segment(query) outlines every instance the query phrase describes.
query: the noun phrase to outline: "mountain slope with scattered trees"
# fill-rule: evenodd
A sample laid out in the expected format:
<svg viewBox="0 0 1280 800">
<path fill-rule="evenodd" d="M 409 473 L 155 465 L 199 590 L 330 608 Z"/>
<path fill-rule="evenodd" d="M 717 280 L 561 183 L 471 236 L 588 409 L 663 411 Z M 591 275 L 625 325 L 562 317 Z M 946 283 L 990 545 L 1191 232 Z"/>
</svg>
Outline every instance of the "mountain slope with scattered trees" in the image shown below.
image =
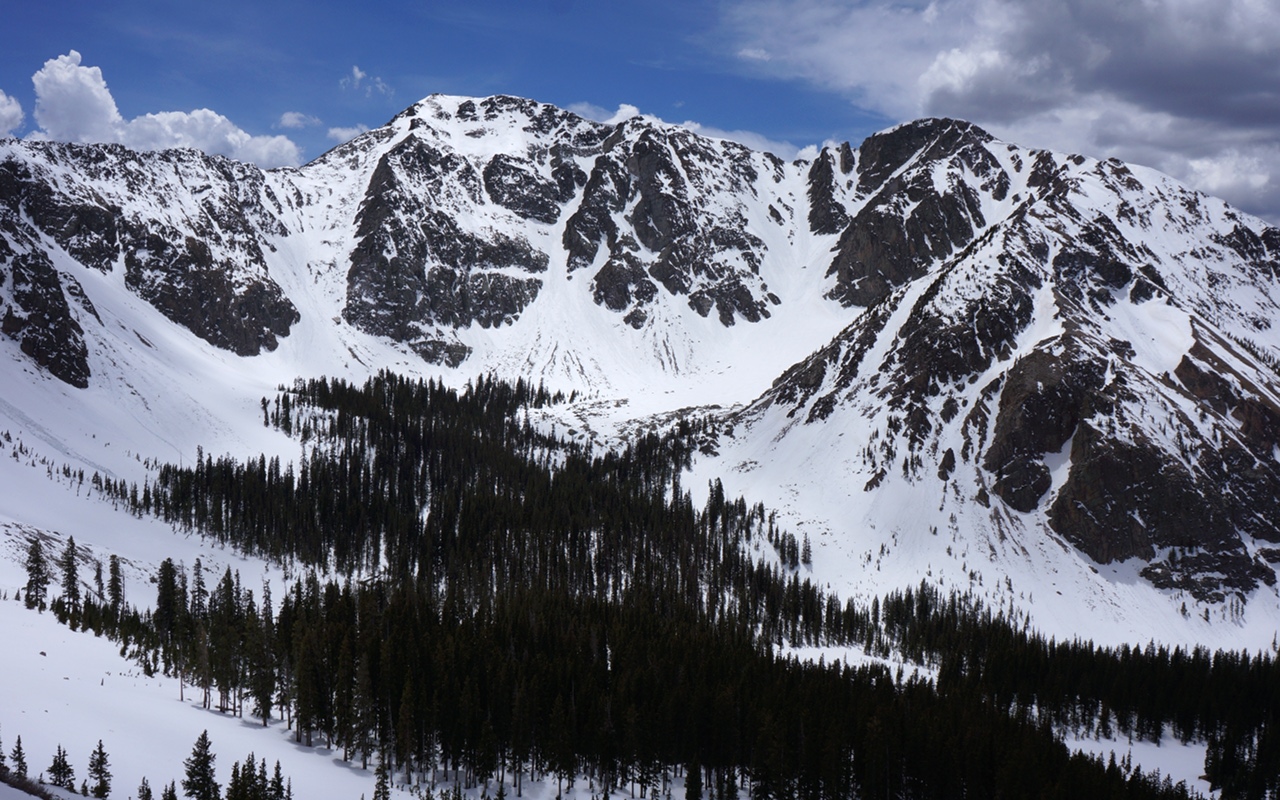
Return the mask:
<svg viewBox="0 0 1280 800">
<path fill-rule="evenodd" d="M 339 381 L 304 381 L 261 405 L 265 424 L 286 429 L 307 447 L 298 472 L 265 459 L 203 458 L 192 467 L 165 467 L 143 488 L 91 477 L 131 514 L 150 514 L 287 565 L 298 578 L 279 603 L 244 586 L 230 569 L 219 577 L 166 560 L 158 572 L 154 607 L 142 613 L 106 591 L 51 599 L 53 611 L 70 624 L 110 635 L 146 669 L 181 675 L 207 707 L 262 720 L 286 717 L 300 744 L 340 747 L 343 759 L 378 765 L 409 782 L 521 788 L 529 780 L 588 781 L 604 790 L 669 791 L 675 777 L 707 797 L 1027 796 L 1186 797 L 1187 787 L 1070 752 L 1059 740 L 1063 730 L 1208 742 L 1206 776 L 1229 797 L 1275 797 L 1279 669 L 1273 657 L 1155 647 L 1113 650 L 1045 640 L 971 598 L 943 595 L 926 584 L 860 607 L 809 582 L 803 547 L 773 525 L 764 509 L 712 490 L 701 509 L 678 484 L 680 469 L 705 432 L 693 421 L 620 452 L 593 452 L 536 426 L 539 408 L 564 401 L 538 388 L 485 378 L 463 392 L 383 374 L 358 387 Z M 805 644 L 868 654 L 863 666 L 797 660 L 790 650 Z M 895 676 L 878 658 L 903 655 L 937 678 Z M 41 603 L 38 579 L 27 587 L 27 603 Z"/>
</svg>

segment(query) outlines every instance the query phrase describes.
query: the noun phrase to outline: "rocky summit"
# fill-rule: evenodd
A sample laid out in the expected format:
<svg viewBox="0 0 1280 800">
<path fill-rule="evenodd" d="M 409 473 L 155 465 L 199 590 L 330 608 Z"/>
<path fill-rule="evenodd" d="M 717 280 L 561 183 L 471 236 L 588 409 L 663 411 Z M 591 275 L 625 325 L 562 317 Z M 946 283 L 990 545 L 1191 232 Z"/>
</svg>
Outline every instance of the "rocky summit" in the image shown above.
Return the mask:
<svg viewBox="0 0 1280 800">
<path fill-rule="evenodd" d="M 917 164 L 895 179 L 903 186 L 934 179 L 942 163 L 949 177 L 970 174 L 1015 204 L 999 219 L 983 220 L 971 179 L 941 213 L 931 201 L 916 204 L 904 227 L 921 243 L 913 248 L 905 237 L 868 237 L 867 242 L 899 241 L 892 266 L 850 286 L 873 288 L 867 309 L 827 347 L 790 369 L 756 404 L 734 416 L 752 430 L 781 414 L 787 423 L 838 430 L 854 465 L 847 476 L 872 494 L 897 484 L 913 496 L 931 493 L 982 508 L 993 531 L 1038 522 L 1099 565 L 1138 559 L 1141 576 L 1159 588 L 1182 590 L 1205 602 L 1275 584 L 1280 554 L 1280 411 L 1272 321 L 1276 320 L 1280 233 L 1155 174 L 1116 163 L 1018 152 L 974 133 L 950 154 Z M 855 237 L 856 216 L 841 241 Z"/>
<path fill-rule="evenodd" d="M 212 363 L 243 385 L 243 404 L 219 408 L 188 390 L 185 411 L 149 421 L 163 442 L 245 442 L 227 431 L 251 422 L 262 387 L 314 374 L 358 376 L 383 366 L 460 382 L 487 370 L 583 393 L 566 424 L 584 435 L 624 437 L 694 413 L 712 421 L 693 469 L 780 506 L 835 564 L 819 577 L 848 585 L 877 579 L 848 573 L 899 560 L 892 577 L 948 581 L 1002 602 L 1061 609 L 1119 586 L 1132 571 L 1156 606 L 1203 619 L 1257 597 L 1274 606 L 1280 555 L 1280 333 L 1280 230 L 1145 168 L 1011 145 L 964 121 L 925 118 L 794 162 L 642 116 L 609 126 L 524 98 L 432 96 L 300 169 L 265 170 L 192 151 L 136 152 L 117 146 L 0 141 L 0 331 L 8 386 L 1 415 L 82 464 L 106 460 L 86 431 L 64 432 L 60 421 L 109 396 L 153 415 L 171 388 Z M 1041 555 L 1080 579 L 1028 598 L 1010 576 L 1031 580 Z M 198 406 L 205 422 L 190 430 L 187 411 Z M 148 456 L 157 442 L 141 439 L 129 448 Z"/>
</svg>

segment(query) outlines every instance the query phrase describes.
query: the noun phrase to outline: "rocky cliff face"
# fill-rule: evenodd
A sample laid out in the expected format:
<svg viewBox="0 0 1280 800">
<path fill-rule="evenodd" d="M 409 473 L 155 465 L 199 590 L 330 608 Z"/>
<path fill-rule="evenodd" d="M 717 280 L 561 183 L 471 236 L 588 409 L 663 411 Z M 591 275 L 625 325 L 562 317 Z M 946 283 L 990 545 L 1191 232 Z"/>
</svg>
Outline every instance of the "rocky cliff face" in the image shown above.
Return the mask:
<svg viewBox="0 0 1280 800">
<path fill-rule="evenodd" d="M 297 311 L 267 272 L 263 251 L 282 229 L 276 215 L 279 205 L 259 169 L 190 151 L 139 154 L 115 145 L 76 146 L 50 143 L 12 141 L 0 148 L 0 228 L 11 254 L 2 260 L 14 271 L 5 331 L 22 339 L 23 348 L 54 375 L 76 386 L 86 386 L 90 373 L 83 341 L 83 326 L 96 314 L 72 273 L 53 269 L 53 260 L 119 276 L 124 285 L 170 319 L 211 344 L 242 356 L 272 350 L 297 320 Z"/>
<path fill-rule="evenodd" d="M 679 302 L 730 327 L 738 321 L 759 322 L 778 301 L 758 274 L 766 249 L 746 220 L 764 166 L 778 183 L 784 167 L 779 161 L 731 143 L 708 140 L 684 130 L 637 118 L 613 127 L 590 122 L 553 107 L 506 96 L 477 100 L 436 97 L 422 102 L 391 123 L 396 141 L 378 159 L 357 217 L 357 247 L 352 254 L 346 319 L 366 330 L 409 342 L 427 359 L 457 365 L 469 352 L 453 335 L 460 327 L 511 325 L 539 295 L 549 269 L 578 278 L 595 303 L 616 313 L 634 330 L 649 324 L 656 303 Z"/>
<path fill-rule="evenodd" d="M 709 141 L 684 130 L 655 128 L 642 121 L 628 122 L 606 141 L 604 151 L 595 159 L 580 206 L 569 221 L 563 237 L 570 270 L 596 270 L 592 279 L 596 301 L 622 313 L 633 328 L 644 326 L 660 286 L 669 295 L 682 298 L 702 317 L 713 314 L 727 327 L 739 319 L 755 323 L 769 316 L 769 306 L 779 302 L 758 275 L 765 247 L 747 224 L 745 200 L 754 196 L 759 156 L 733 143 Z M 768 167 L 781 173 L 782 163 L 765 158 Z"/>
<path fill-rule="evenodd" d="M 858 151 L 856 192 L 864 202 L 842 232 L 829 271 L 837 280 L 829 295 L 847 305 L 866 306 L 880 299 L 896 287 L 925 274 L 929 267 L 966 245 L 987 224 L 982 212 L 983 198 L 999 204 L 1007 198 L 1011 178 L 987 147 L 992 137 L 971 124 L 949 120 L 925 120 L 870 137 Z"/>
<path fill-rule="evenodd" d="M 963 152 L 962 168 L 947 167 L 950 204 L 920 189 L 913 212 L 894 230 L 909 230 L 919 215 L 922 246 L 902 249 L 875 281 L 866 271 L 852 284 L 871 305 L 832 345 L 798 365 L 737 420 L 755 427 L 782 413 L 799 425 L 824 426 L 852 439 L 854 479 L 868 492 L 930 484 L 992 510 L 991 518 L 1045 526 L 1100 565 L 1139 559 L 1142 576 L 1157 586 L 1210 602 L 1275 583 L 1280 526 L 1280 363 L 1270 326 L 1280 308 L 1275 230 L 1148 171 L 1140 175 L 1122 164 L 1015 151 L 972 131 L 937 151 L 944 165 Z M 862 165 L 873 185 L 912 174 L 897 156 L 878 169 Z M 845 228 L 835 266 L 851 263 L 847 246 L 868 205 Z M 1002 201 L 1015 204 L 1000 219 L 984 209 Z M 882 249 L 909 240 L 872 236 Z"/>
<path fill-rule="evenodd" d="M 89 269 L 120 276 L 127 287 L 169 318 L 215 346 L 246 356 L 273 349 L 297 320 L 296 308 L 271 276 L 270 256 L 281 242 L 323 238 L 328 248 L 321 259 L 346 273 L 340 318 L 361 331 L 403 343 L 428 362 L 457 367 L 472 354 L 459 331 L 512 326 L 542 294 L 548 279 L 563 277 L 635 332 L 673 324 L 683 307 L 726 328 L 769 320 L 784 300 L 769 284 L 768 262 L 775 277 L 816 244 L 831 250 L 806 278 L 836 305 L 867 306 L 972 240 L 985 223 L 983 207 L 1004 200 L 1009 180 L 983 146 L 991 137 L 962 122 L 928 120 L 873 137 L 856 150 L 847 145 L 823 151 L 813 163 L 786 164 L 775 157 L 642 117 L 607 127 L 545 104 L 504 96 L 481 99 L 434 96 L 300 170 L 264 171 L 191 152 L 134 153 L 119 147 L 10 142 L 0 154 L 5 223 L 19 238 Z M 86 324 L 71 307 L 47 312 Z M 319 271 L 315 261 L 282 267 Z"/>
</svg>

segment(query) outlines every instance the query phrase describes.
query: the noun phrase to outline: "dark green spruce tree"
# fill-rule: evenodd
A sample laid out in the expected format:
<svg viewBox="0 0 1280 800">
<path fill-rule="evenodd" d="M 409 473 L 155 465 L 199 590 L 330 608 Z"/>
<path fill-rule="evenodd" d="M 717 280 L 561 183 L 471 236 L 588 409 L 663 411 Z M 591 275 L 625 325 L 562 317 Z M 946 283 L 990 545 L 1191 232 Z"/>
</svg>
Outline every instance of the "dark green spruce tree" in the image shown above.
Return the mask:
<svg viewBox="0 0 1280 800">
<path fill-rule="evenodd" d="M 91 755 L 88 764 L 88 777 L 92 784 L 90 788 L 91 795 L 101 800 L 110 796 L 112 774 L 109 769 L 109 761 L 101 740 L 99 740 L 96 748 Z"/>
<path fill-rule="evenodd" d="M 109 606 L 118 614 L 123 606 L 125 595 L 124 579 L 118 555 L 112 554 L 109 559 L 107 594 Z"/>
<path fill-rule="evenodd" d="M 51 577 L 48 562 L 45 556 L 41 542 L 38 538 L 32 540 L 27 552 L 26 570 L 27 574 L 27 582 L 25 586 L 25 603 L 27 608 L 35 608 L 43 606 Z"/>
<path fill-rule="evenodd" d="M 375 788 L 373 796 L 373 800 L 390 800 L 390 785 L 388 771 L 388 767 L 385 759 L 381 759 L 376 771 Z"/>
<path fill-rule="evenodd" d="M 12 770 L 14 774 L 23 779 L 28 778 L 28 766 L 20 734 L 16 739 L 14 747 L 10 754 L 10 758 L 12 762 Z"/>
<path fill-rule="evenodd" d="M 61 579 L 62 597 L 67 607 L 68 612 L 74 613 L 78 611 L 80 606 L 80 589 L 78 573 L 78 549 L 73 537 L 69 537 L 67 544 L 59 560 L 59 567 L 61 571 Z"/>
<path fill-rule="evenodd" d="M 191 800 L 220 800 L 220 787 L 215 778 L 215 765 L 216 755 L 212 752 L 209 738 L 206 729 L 196 740 L 191 755 L 184 762 L 185 776 L 181 783 L 184 795 Z"/>
<path fill-rule="evenodd" d="M 74 769 L 71 765 L 63 747 L 59 744 L 56 748 L 52 763 L 47 770 L 47 774 L 52 785 L 75 792 L 74 778 Z"/>
<path fill-rule="evenodd" d="M 686 766 L 685 787 L 685 800 L 701 800 L 702 796 L 702 780 L 701 767 L 697 763 L 693 763 Z"/>
<path fill-rule="evenodd" d="M 101 604 L 105 598 L 106 593 L 101 560 L 94 560 L 94 584 L 97 601 Z"/>
</svg>

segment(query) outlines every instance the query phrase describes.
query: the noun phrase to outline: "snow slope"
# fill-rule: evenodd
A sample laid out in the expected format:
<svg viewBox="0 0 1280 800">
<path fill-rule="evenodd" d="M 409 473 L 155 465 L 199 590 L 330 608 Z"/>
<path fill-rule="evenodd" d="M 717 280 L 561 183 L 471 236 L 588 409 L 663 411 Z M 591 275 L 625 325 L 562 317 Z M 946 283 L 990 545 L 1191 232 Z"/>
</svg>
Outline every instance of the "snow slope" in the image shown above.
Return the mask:
<svg viewBox="0 0 1280 800">
<path fill-rule="evenodd" d="M 2 143 L 0 160 L 12 174 L 1 238 L 15 255 L 1 268 L 0 303 L 31 321 L 56 312 L 22 299 L 18 258 L 42 252 L 84 340 L 89 386 L 77 389 L 40 367 L 24 337 L 32 326 L 0 339 L 0 433 L 7 432 L 0 520 L 10 530 L 65 531 L 98 543 L 100 512 L 38 473 L 69 467 L 142 482 L 157 463 L 190 461 L 198 453 L 295 456 L 299 444 L 262 425 L 260 400 L 299 377 L 339 376 L 358 381 L 383 368 L 460 385 L 484 371 L 542 382 L 580 397 L 545 423 L 610 442 L 688 414 L 716 413 L 720 433 L 685 484 L 696 488 L 722 477 L 727 489 L 779 510 L 784 524 L 814 540 L 816 577 L 844 594 L 866 597 L 926 580 L 1024 610 L 1047 632 L 1108 643 L 1162 641 L 1251 648 L 1269 646 L 1280 621 L 1280 599 L 1264 555 L 1277 518 L 1274 497 L 1258 511 L 1258 528 L 1212 544 L 1246 576 L 1231 589 L 1206 588 L 1170 563 L 1176 549 L 1159 540 L 1103 557 L 1111 542 L 1064 535 L 1054 503 L 1082 484 L 1084 433 L 986 464 L 1001 432 L 1000 389 L 1036 358 L 1059 359 L 1066 371 L 1101 365 L 1108 411 L 1083 415 L 1089 426 L 1123 418 L 1127 437 L 1184 466 L 1203 496 L 1236 494 L 1200 465 L 1223 442 L 1246 441 L 1251 424 L 1235 411 L 1278 406 L 1275 274 L 1280 233 L 1148 170 L 1003 144 L 964 122 L 924 119 L 793 165 L 646 118 L 606 127 L 531 100 L 431 96 L 379 128 L 301 168 L 264 172 L 179 150 L 150 159 L 121 149 Z M 100 545 L 154 565 L 172 535 L 113 517 L 110 526 L 138 531 Z M 153 236 L 207 240 L 212 263 L 232 277 L 224 288 L 189 253 L 158 259 Z M 244 305 L 250 291 L 277 292 L 293 311 L 274 315 Z M 216 331 L 193 323 L 202 307 L 183 303 L 207 295 Z M 237 355 L 224 341 L 244 334 L 257 355 Z M 1197 373 L 1227 375 L 1225 384 L 1187 385 Z M 1152 584 L 1151 564 L 1168 566 L 1167 588 Z M 934 480 L 948 451 L 957 462 L 948 479 Z M 1025 506 L 1043 467 L 1047 490 Z"/>
<path fill-rule="evenodd" d="M 904 125 L 864 144 L 791 165 L 642 118 L 610 129 L 534 103 L 435 96 L 304 168 L 255 174 L 189 154 L 170 154 L 162 167 L 118 150 L 82 151 L 111 166 L 88 180 L 71 147 L 42 162 L 21 143 L 0 144 L 0 159 L 35 165 L 81 219 L 77 234 L 61 212 L 38 220 L 34 201 L 19 201 L 0 237 L 13 253 L 43 252 L 84 341 L 89 386 L 78 389 L 42 368 L 17 333 L 0 337 L 0 594 L 13 598 L 31 536 L 56 553 L 72 535 L 91 559 L 122 558 L 130 602 L 150 603 L 150 578 L 163 558 L 239 570 L 246 585 L 284 582 L 278 570 L 114 509 L 78 480 L 78 469 L 143 482 L 158 463 L 191 461 L 198 453 L 297 456 L 299 443 L 262 424 L 260 400 L 299 377 L 340 376 L 357 382 L 383 368 L 460 385 L 484 372 L 543 381 L 580 399 L 534 417 L 559 431 L 611 444 L 690 415 L 711 415 L 716 431 L 683 483 L 698 493 L 712 481 L 778 511 L 781 525 L 813 542 L 812 578 L 842 595 L 866 599 L 924 581 L 974 595 L 1054 636 L 1253 649 L 1273 647 L 1280 624 L 1280 592 L 1263 578 L 1214 600 L 1187 586 L 1157 587 L 1146 570 L 1180 548 L 1158 543 L 1149 556 L 1097 560 L 1055 526 L 1054 502 L 1079 482 L 1089 425 L 1108 426 L 1201 477 L 1204 496 L 1234 492 L 1198 473 L 1213 448 L 1250 439 L 1277 392 L 1277 232 L 1145 169 L 1014 147 L 950 120 Z M 225 771 L 249 752 L 282 764 L 300 798 L 371 796 L 373 778 L 321 748 L 299 748 L 279 723 L 262 727 L 179 701 L 174 681 L 141 676 L 108 642 L 69 630 L 11 600 L 0 602 L 5 653 L 0 718 L 6 748 L 20 734 L 35 772 L 63 745 L 81 775 L 99 737 L 111 756 L 117 796 L 127 796 L 145 773 L 155 788 L 179 775 L 196 735 L 208 728 Z M 240 355 L 190 324 L 190 311 L 156 301 L 170 288 L 205 284 L 154 259 L 132 274 L 127 250 L 94 249 L 86 206 L 100 202 L 138 230 L 205 236 L 216 260 L 236 265 L 230 302 L 249 286 L 275 287 L 297 315 L 283 335 L 262 334 L 281 319 L 249 316 L 257 354 Z M 1048 481 L 1031 509 L 1017 510 L 997 492 L 1013 470 L 983 460 L 1001 434 L 1002 394 L 1035 359 L 1056 359 L 1064 372 L 1099 364 L 1098 404 L 1042 449 L 1012 453 L 1026 474 Z M 442 213 L 478 248 L 517 240 L 547 258 L 543 271 L 513 263 L 459 264 L 420 228 L 429 214 Z M 1136 745 L 1134 760 L 1194 784 L 1203 749 Z M 360 258 L 373 273 L 407 252 L 419 253 L 402 286 L 360 288 Z M 663 229 L 737 229 L 684 262 Z M 498 154 L 510 168 L 495 185 L 529 186 L 553 200 L 532 208 L 484 182 Z M 1269 539 L 1246 531 L 1219 549 L 1265 567 Z M 13 260 L 0 262 L 0 316 L 21 305 Z M 452 269 L 471 293 L 434 295 Z M 437 345 L 468 353 L 458 364 L 425 357 Z M 862 663 L 863 655 L 813 650 L 800 655 Z M 1275 522 L 1275 494 L 1257 510 L 1262 526 Z M 484 287 L 538 284 L 534 297 Z M 1100 754 L 1119 745 L 1079 740 L 1073 746 Z M 361 226 L 376 211 L 389 220 L 382 230 Z M 555 791 L 548 785 L 525 788 L 535 800 Z M 395 184 L 394 203 L 372 188 Z"/>
<path fill-rule="evenodd" d="M 813 540 L 815 577 L 842 594 L 868 598 L 922 580 L 979 597 L 991 607 L 1026 611 L 1038 629 L 1060 638 L 1085 637 L 1103 644 L 1154 641 L 1244 649 L 1271 648 L 1280 625 L 1280 598 L 1273 561 L 1258 556 L 1276 537 L 1280 506 L 1273 486 L 1237 506 L 1253 528 L 1224 524 L 1222 539 L 1187 540 L 1204 517 L 1192 513 L 1238 491 L 1229 482 L 1239 467 L 1215 473 L 1215 459 L 1238 448 L 1244 465 L 1274 476 L 1274 433 L 1252 442 L 1247 410 L 1256 404 L 1274 421 L 1279 388 L 1270 326 L 1280 294 L 1272 278 L 1275 253 L 1250 262 L 1229 244 L 1258 223 L 1152 172 L 1075 157 L 1056 157 L 1057 188 L 994 225 L 959 258 L 944 261 L 875 304 L 828 346 L 789 372 L 747 410 L 725 414 L 714 454 L 700 457 L 691 486 L 722 477 L 726 490 L 778 508 L 785 525 Z M 1069 516 L 1099 484 L 1123 497 L 1127 524 L 1087 533 Z M 1154 465 L 1160 476 L 1096 468 L 1115 441 L 1129 446 L 1115 461 Z M 1200 546 L 1213 553 L 1205 582 L 1174 574 Z M 1219 396 L 1203 388 L 1211 373 L 1226 377 Z M 1266 358 L 1253 357 L 1242 343 L 1253 342 Z M 1163 540 L 1161 530 L 1192 529 Z"/>
</svg>

